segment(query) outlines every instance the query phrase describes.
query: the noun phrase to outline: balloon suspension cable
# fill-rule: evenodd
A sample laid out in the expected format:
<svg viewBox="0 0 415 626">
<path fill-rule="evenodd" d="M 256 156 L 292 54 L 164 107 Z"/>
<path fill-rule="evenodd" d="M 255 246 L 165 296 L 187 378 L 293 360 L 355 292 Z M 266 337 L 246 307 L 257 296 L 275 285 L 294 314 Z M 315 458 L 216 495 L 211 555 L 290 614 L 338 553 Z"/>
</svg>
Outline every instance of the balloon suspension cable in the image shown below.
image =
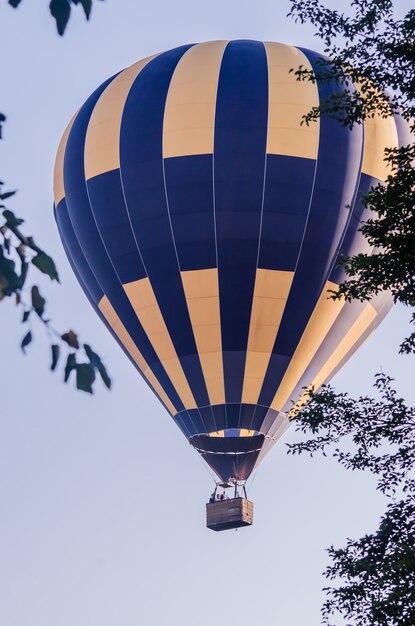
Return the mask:
<svg viewBox="0 0 415 626">
<path fill-rule="evenodd" d="M 218 485 L 217 480 L 217 479 L 214 474 L 209 468 L 209 467 L 205 462 L 200 455 L 192 445 L 193 450 L 196 452 L 196 455 L 198 459 L 201 463 L 205 470 L 216 486 L 215 491 L 215 493 Z"/>
<path fill-rule="evenodd" d="M 230 489 L 230 488 L 234 489 L 234 498 L 241 497 L 240 492 L 239 494 L 238 488 L 241 488 L 246 499 L 247 499 L 247 491 L 246 487 L 247 481 L 245 480 L 238 479 L 235 477 L 230 477 L 227 482 L 220 481 L 216 481 L 215 495 L 218 488 L 226 489 Z"/>
<path fill-rule="evenodd" d="M 256 467 L 253 474 L 249 478 L 248 480 L 250 481 L 249 485 L 249 489 L 252 489 L 253 484 L 258 472 L 258 467 Z"/>
</svg>

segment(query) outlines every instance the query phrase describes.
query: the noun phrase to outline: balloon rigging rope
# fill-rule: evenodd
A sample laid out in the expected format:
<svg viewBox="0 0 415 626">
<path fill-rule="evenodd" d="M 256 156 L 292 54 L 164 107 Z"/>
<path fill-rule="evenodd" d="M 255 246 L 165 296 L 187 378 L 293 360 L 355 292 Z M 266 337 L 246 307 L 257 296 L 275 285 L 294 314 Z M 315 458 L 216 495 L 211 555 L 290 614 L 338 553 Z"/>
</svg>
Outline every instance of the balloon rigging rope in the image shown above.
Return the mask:
<svg viewBox="0 0 415 626">
<path fill-rule="evenodd" d="M 195 453 L 197 457 L 201 463 L 203 467 L 213 481 L 215 485 L 215 487 L 217 482 L 213 473 L 209 468 L 209 465 L 204 461 L 199 453 L 193 448 Z"/>
<path fill-rule="evenodd" d="M 249 489 L 251 489 L 257 474 L 259 468 L 257 467 L 256 467 L 252 476 L 251 481 L 250 479 Z"/>
</svg>

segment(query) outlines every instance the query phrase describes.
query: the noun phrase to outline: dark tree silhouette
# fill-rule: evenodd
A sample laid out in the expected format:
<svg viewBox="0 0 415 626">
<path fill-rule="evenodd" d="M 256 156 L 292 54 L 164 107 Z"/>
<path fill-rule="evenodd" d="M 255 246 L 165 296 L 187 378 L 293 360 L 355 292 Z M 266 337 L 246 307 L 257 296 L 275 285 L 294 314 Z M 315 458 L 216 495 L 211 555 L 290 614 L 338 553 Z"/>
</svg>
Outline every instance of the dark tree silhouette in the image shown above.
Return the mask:
<svg viewBox="0 0 415 626">
<path fill-rule="evenodd" d="M 391 379 L 386 374 L 378 374 L 375 381 L 376 399 L 366 396 L 355 399 L 328 386 L 316 393 L 310 388 L 308 404 L 300 410 L 296 407 L 292 413 L 299 430 L 311 436 L 310 440 L 289 446 L 289 453 L 331 454 L 348 470 L 368 470 L 378 477 L 378 488 L 390 500 L 376 532 L 355 540 L 349 538 L 344 548 L 329 547 L 331 563 L 324 574 L 332 585 L 325 588 L 326 598 L 322 611 L 323 623 L 353 626 L 413 626 L 415 619 L 415 409 L 406 405 L 393 388 Z M 342 85 L 351 79 L 361 87 L 352 95 L 345 89 L 339 96 L 325 101 L 308 113 L 302 123 L 310 124 L 324 112 L 349 128 L 378 113 L 385 117 L 397 112 L 406 119 L 413 137 L 415 109 L 415 11 L 411 10 L 402 18 L 396 18 L 393 3 L 389 0 L 353 0 L 350 15 L 328 8 L 317 0 L 291 0 L 291 17 L 300 22 L 313 24 L 330 60 L 322 62 L 314 73 L 302 68 L 293 68 L 299 80 L 336 80 Z M 331 297 L 366 300 L 383 290 L 390 290 L 395 300 L 413 309 L 415 305 L 415 173 L 414 169 L 415 147 L 413 140 L 405 146 L 386 149 L 385 158 L 393 168 L 386 182 L 371 188 L 364 201 L 372 216 L 360 227 L 366 238 L 378 250 L 371 256 L 363 254 L 343 259 L 348 278 Z M 400 352 L 415 352 L 415 333 L 411 333 L 400 346 Z"/>
</svg>

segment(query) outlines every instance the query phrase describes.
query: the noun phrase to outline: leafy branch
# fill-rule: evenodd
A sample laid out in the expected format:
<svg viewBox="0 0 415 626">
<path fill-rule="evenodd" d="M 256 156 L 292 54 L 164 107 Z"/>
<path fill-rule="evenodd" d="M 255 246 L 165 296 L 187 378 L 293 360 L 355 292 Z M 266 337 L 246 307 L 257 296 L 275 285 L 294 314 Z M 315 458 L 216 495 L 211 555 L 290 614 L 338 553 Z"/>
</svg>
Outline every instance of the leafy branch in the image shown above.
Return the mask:
<svg viewBox="0 0 415 626">
<path fill-rule="evenodd" d="M 355 0 L 350 4 L 355 14 L 351 16 L 327 8 L 318 0 L 292 0 L 290 16 L 301 23 L 309 22 L 314 25 L 329 57 L 320 59 L 314 71 L 302 66 L 293 71 L 298 80 L 332 82 L 344 87 L 326 98 L 303 117 L 302 123 L 310 124 L 324 114 L 350 128 L 378 115 L 386 118 L 396 113 L 404 118 L 411 133 L 415 135 L 415 10 L 409 10 L 402 19 L 395 19 L 392 0 Z M 338 298 L 368 300 L 382 291 L 390 291 L 395 301 L 411 307 L 415 306 L 415 144 L 412 136 L 411 143 L 398 147 L 386 147 L 384 158 L 390 172 L 387 180 L 373 187 L 361 198 L 366 213 L 371 217 L 361 224 L 360 230 L 372 248 L 371 252 L 341 258 L 347 277 L 331 297 Z M 402 341 L 401 352 L 413 351 L 415 344 L 414 333 Z M 355 90 L 349 90 L 351 82 L 359 87 Z"/>
<path fill-rule="evenodd" d="M 394 148 L 390 148 L 385 151 L 385 161 L 390 165 L 391 173 L 386 182 L 372 187 L 363 199 L 364 207 L 371 210 L 371 217 L 361 225 L 360 230 L 374 250 L 372 254 L 360 254 L 353 257 L 345 258 L 343 262 L 348 278 L 340 287 L 335 297 L 344 297 L 350 299 L 368 300 L 381 291 L 389 290 L 396 301 L 412 307 L 415 307 L 415 212 L 414 208 L 415 170 L 413 165 L 415 158 L 415 144 Z"/>
<path fill-rule="evenodd" d="M 359 226 L 371 249 L 370 253 L 340 258 L 347 277 L 331 297 L 365 301 L 387 289 L 396 301 L 413 308 L 415 304 L 415 148 L 413 138 L 415 131 L 415 10 L 409 10 L 402 19 L 395 19 L 393 0 L 354 0 L 350 3 L 351 15 L 327 8 L 320 0 L 291 0 L 290 16 L 299 22 L 313 25 L 328 57 L 320 60 L 312 71 L 303 66 L 293 70 L 298 80 L 334 82 L 339 89 L 307 113 L 301 123 L 310 124 L 325 114 L 348 128 L 379 115 L 385 119 L 396 113 L 405 119 L 412 134 L 411 142 L 398 148 L 390 147 L 384 151 L 390 174 L 386 181 L 371 188 L 362 200 L 368 219 Z M 415 408 L 408 406 L 393 388 L 391 378 L 380 372 L 375 381 L 376 398 L 365 396 L 355 399 L 344 393 L 337 393 L 330 387 L 323 387 L 318 394 L 308 389 L 308 403 L 295 406 L 291 413 L 300 431 L 311 436 L 308 440 L 290 446 L 289 454 L 331 454 L 345 469 L 370 471 L 376 476 L 379 489 L 390 501 L 376 531 L 357 540 L 349 539 L 343 548 L 330 547 L 328 551 L 331 561 L 324 574 L 332 585 L 325 588 L 326 598 L 322 610 L 323 624 L 333 626 L 336 618 L 348 626 L 413 626 L 415 619 Z M 415 331 L 400 346 L 400 353 L 415 353 Z M 352 82 L 358 87 L 350 90 Z"/>
<path fill-rule="evenodd" d="M 316 35 L 323 43 L 325 52 L 329 57 L 318 61 L 317 68 L 313 70 L 301 66 L 294 71 L 299 80 L 333 82 L 346 86 L 344 90 L 328 98 L 318 107 L 309 112 L 305 119 L 306 123 L 317 119 L 322 112 L 329 113 L 345 125 L 350 127 L 376 115 L 387 117 L 393 112 L 400 112 L 410 123 L 415 113 L 415 82 L 413 78 L 415 51 L 415 10 L 409 10 L 403 19 L 395 19 L 392 0 L 353 0 L 350 5 L 355 14 L 350 16 L 336 10 L 331 10 L 318 0 L 292 0 L 289 16 L 301 24 L 310 23 L 316 28 Z M 349 93 L 346 87 L 352 82 L 359 86 L 359 90 Z"/>
<path fill-rule="evenodd" d="M 61 37 L 64 33 L 67 25 L 70 18 L 72 5 L 80 5 L 84 12 L 86 19 L 89 20 L 92 8 L 92 4 L 93 0 L 51 0 L 49 3 L 49 9 L 52 16 L 55 20 L 58 32 Z M 14 8 L 16 8 L 21 4 L 22 0 L 8 0 L 9 5 Z"/>
<path fill-rule="evenodd" d="M 61 352 L 67 353 L 64 367 L 64 383 L 68 381 L 73 371 L 76 373 L 76 388 L 92 394 L 97 372 L 107 388 L 111 388 L 111 380 L 99 355 L 87 344 L 81 344 L 73 329 L 61 334 L 52 325 L 50 320 L 45 315 L 46 301 L 36 284 L 27 289 L 26 284 L 31 265 L 38 271 L 48 276 L 53 281 L 60 282 L 56 266 L 52 258 L 41 248 L 36 243 L 33 237 L 25 235 L 20 228 L 25 221 L 18 217 L 1 203 L 3 220 L 0 226 L 0 301 L 13 296 L 15 302 L 22 310 L 22 323 L 28 328 L 20 344 L 24 353 L 34 339 L 33 316 L 42 323 L 49 340 L 51 355 L 51 371 L 55 370 L 60 362 Z M 15 195 L 15 191 L 3 191 L 3 183 L 0 183 L 0 201 L 5 201 Z M 24 301 L 24 294 L 30 291 L 30 304 Z"/>
<path fill-rule="evenodd" d="M 339 612 L 346 618 L 349 625 L 366 626 L 412 626 L 415 622 L 415 563 L 414 559 L 415 529 L 415 513 L 414 494 L 398 501 L 390 502 L 376 531 L 357 540 L 348 540 L 344 548 L 337 549 L 330 547 L 328 552 L 333 564 L 327 568 L 326 575 L 336 586 L 324 588 L 327 596 L 322 609 L 323 624 L 333 624 L 331 617 Z M 339 579 L 345 580 L 347 584 L 336 584 Z"/>
<path fill-rule="evenodd" d="M 53 328 L 50 320 L 45 317 L 46 300 L 41 294 L 37 285 L 32 285 L 30 289 L 30 305 L 24 303 L 23 298 L 29 270 L 32 266 L 52 280 L 60 282 L 56 266 L 52 258 L 36 244 L 33 237 L 25 235 L 20 228 L 25 221 L 17 216 L 3 204 L 1 204 L 3 220 L 0 224 L 0 301 L 8 297 L 14 297 L 16 305 L 23 308 L 22 323 L 29 326 L 20 345 L 24 353 L 34 337 L 32 319 L 34 315 L 43 325 L 50 341 L 51 359 L 51 370 L 55 370 L 59 363 L 62 350 L 66 351 L 66 359 L 64 367 L 64 382 L 68 381 L 73 371 L 76 371 L 76 388 L 92 394 L 97 372 L 107 388 L 111 388 L 111 380 L 99 355 L 93 351 L 89 344 L 81 344 L 76 333 L 71 330 L 61 334 Z M 58 33 L 63 36 L 70 17 L 72 5 L 81 5 L 87 20 L 90 18 L 93 0 L 50 0 L 49 10 L 56 23 Z M 3 202 L 15 195 L 16 191 L 3 191 L 3 183 L 0 181 L 0 201 Z M 2 125 L 6 120 L 6 116 L 0 112 L 0 139 L 2 139 Z M 9 0 L 9 5 L 13 8 L 19 7 L 22 0 Z"/>
<path fill-rule="evenodd" d="M 380 372 L 375 378 L 374 386 L 380 399 L 364 396 L 357 399 L 352 398 L 346 393 L 336 393 L 331 386 L 325 386 L 316 394 L 313 389 L 308 390 L 308 403 L 300 409 L 294 409 L 291 419 L 295 420 L 298 432 L 314 435 L 310 440 L 288 445 L 289 454 L 300 454 L 305 452 L 313 455 L 320 452 L 326 456 L 330 450 L 340 464 L 347 469 L 370 470 L 378 479 L 378 488 L 383 494 L 392 496 L 401 488 L 405 490 L 405 481 L 409 473 L 415 470 L 415 407 L 408 406 L 392 386 L 393 379 Z M 350 451 L 340 449 L 336 444 L 347 439 L 353 444 Z"/>
<path fill-rule="evenodd" d="M 333 626 L 332 617 L 339 615 L 346 619 L 349 626 L 412 626 L 415 620 L 415 408 L 408 406 L 392 387 L 392 379 L 385 374 L 377 374 L 374 386 L 378 394 L 377 400 L 365 395 L 355 400 L 346 393 L 337 393 L 329 386 L 323 387 L 319 394 L 309 389 L 309 402 L 300 411 L 295 410 L 292 419 L 296 420 L 297 431 L 313 436 L 305 441 L 289 445 L 289 454 L 330 454 L 347 470 L 368 470 L 378 478 L 378 488 L 390 501 L 376 531 L 356 540 L 348 539 L 344 547 L 327 549 L 332 563 L 326 568 L 325 576 L 334 586 L 325 587 L 326 599 L 322 608 L 323 624 Z"/>
</svg>

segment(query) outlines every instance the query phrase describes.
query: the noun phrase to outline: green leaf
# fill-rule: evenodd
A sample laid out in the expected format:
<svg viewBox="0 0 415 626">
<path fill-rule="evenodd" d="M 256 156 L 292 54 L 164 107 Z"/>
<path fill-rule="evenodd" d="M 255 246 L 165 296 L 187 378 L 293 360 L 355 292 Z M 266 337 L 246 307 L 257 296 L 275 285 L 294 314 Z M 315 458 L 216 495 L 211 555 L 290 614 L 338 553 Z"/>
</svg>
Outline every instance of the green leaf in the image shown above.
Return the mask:
<svg viewBox="0 0 415 626">
<path fill-rule="evenodd" d="M 51 355 L 52 357 L 50 369 L 53 371 L 55 370 L 59 360 L 60 352 L 60 346 L 57 344 L 52 344 L 51 347 Z"/>
<path fill-rule="evenodd" d="M 5 295 L 10 295 L 14 292 L 21 287 L 21 280 L 15 271 L 15 263 L 10 259 L 8 259 L 4 257 L 0 257 L 0 276 L 2 276 L 2 284 L 3 290 Z"/>
<path fill-rule="evenodd" d="M 2 123 L 6 121 L 6 116 L 4 114 L 0 113 L 0 139 L 2 139 Z M 3 184 L 0 180 L 0 185 Z"/>
<path fill-rule="evenodd" d="M 17 218 L 13 212 L 7 209 L 3 211 L 3 215 L 6 220 L 6 224 L 11 227 L 13 227 L 21 225 L 24 221 L 23 219 Z"/>
<path fill-rule="evenodd" d="M 57 28 L 59 35 L 63 35 L 66 27 L 69 20 L 71 10 L 70 5 L 68 0 L 51 0 L 49 5 L 50 11 L 56 22 Z"/>
<path fill-rule="evenodd" d="M 80 0 L 80 4 L 81 4 L 84 10 L 85 15 L 88 21 L 91 12 L 92 4 L 92 0 Z"/>
<path fill-rule="evenodd" d="M 12 191 L 11 191 L 0 194 L 0 200 L 5 200 L 12 196 L 16 194 L 16 190 Z"/>
<path fill-rule="evenodd" d="M 44 312 L 46 301 L 41 295 L 38 288 L 35 284 L 31 289 L 31 297 L 32 305 L 35 311 L 41 319 Z"/>
<path fill-rule="evenodd" d="M 61 339 L 67 343 L 70 347 L 77 349 L 79 349 L 80 346 L 77 335 L 74 331 L 71 330 L 61 335 Z"/>
<path fill-rule="evenodd" d="M 20 285 L 20 289 L 23 287 L 27 277 L 28 271 L 28 263 L 22 257 L 21 264 L 21 271 L 19 279 Z"/>
<path fill-rule="evenodd" d="M 85 352 L 92 366 L 98 368 L 101 363 L 101 360 L 98 354 L 94 352 L 88 344 L 84 344 L 84 346 Z"/>
<path fill-rule="evenodd" d="M 84 344 L 84 349 L 92 367 L 97 369 L 106 387 L 109 389 L 111 388 L 111 380 L 104 365 L 101 360 L 100 356 L 92 350 L 88 344 Z"/>
<path fill-rule="evenodd" d="M 28 331 L 24 337 L 21 343 L 21 348 L 25 353 L 25 350 L 26 346 L 30 344 L 32 341 L 32 335 L 31 331 Z"/>
<path fill-rule="evenodd" d="M 76 381 L 77 390 L 81 390 L 92 394 L 93 392 L 92 386 L 95 379 L 95 373 L 94 369 L 91 365 L 86 363 L 76 365 L 76 370 L 77 374 Z"/>
<path fill-rule="evenodd" d="M 39 252 L 36 256 L 32 258 L 31 263 L 36 267 L 42 272 L 48 275 L 51 279 L 59 282 L 59 278 L 55 263 L 51 257 L 44 252 Z"/>
<path fill-rule="evenodd" d="M 77 366 L 76 358 L 76 354 L 74 353 L 70 353 L 67 358 L 67 359 L 64 371 L 64 382 L 66 383 L 69 379 L 71 373 Z"/>
<path fill-rule="evenodd" d="M 98 370 L 103 381 L 105 385 L 108 389 L 111 389 L 111 383 L 112 385 L 111 379 L 109 376 L 103 363 L 101 362 L 98 366 Z"/>
</svg>

